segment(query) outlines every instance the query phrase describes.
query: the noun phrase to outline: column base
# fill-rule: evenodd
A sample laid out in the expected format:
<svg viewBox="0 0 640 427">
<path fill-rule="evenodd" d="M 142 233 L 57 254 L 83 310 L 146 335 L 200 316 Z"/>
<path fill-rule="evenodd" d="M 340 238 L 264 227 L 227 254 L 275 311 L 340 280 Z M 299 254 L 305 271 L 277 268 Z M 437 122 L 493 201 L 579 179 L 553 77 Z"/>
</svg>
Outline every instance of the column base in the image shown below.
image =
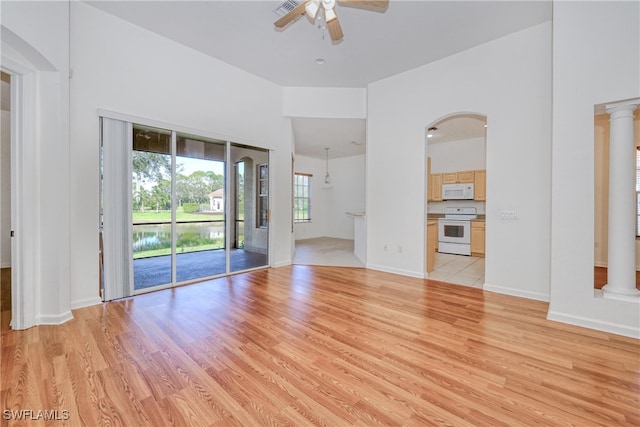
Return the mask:
<svg viewBox="0 0 640 427">
<path fill-rule="evenodd" d="M 635 288 L 629 289 L 625 288 L 615 287 L 610 284 L 605 284 L 602 288 L 603 295 L 605 298 L 625 301 L 636 302 L 640 303 L 640 290 Z"/>
</svg>

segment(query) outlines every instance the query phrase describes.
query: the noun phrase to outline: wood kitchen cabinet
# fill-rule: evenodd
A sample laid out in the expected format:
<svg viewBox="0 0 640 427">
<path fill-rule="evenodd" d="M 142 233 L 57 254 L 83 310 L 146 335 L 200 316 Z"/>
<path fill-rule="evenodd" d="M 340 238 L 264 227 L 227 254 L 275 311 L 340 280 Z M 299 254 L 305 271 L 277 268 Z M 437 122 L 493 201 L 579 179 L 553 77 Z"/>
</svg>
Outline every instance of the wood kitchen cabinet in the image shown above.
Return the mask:
<svg viewBox="0 0 640 427">
<path fill-rule="evenodd" d="M 474 181 L 475 171 L 460 171 L 462 172 L 457 172 L 457 175 L 458 183 L 474 183 Z"/>
<path fill-rule="evenodd" d="M 426 260 L 426 270 L 428 274 L 433 271 L 435 267 L 435 255 L 437 248 L 438 222 L 434 220 L 427 220 L 427 246 L 426 251 L 427 255 Z"/>
<path fill-rule="evenodd" d="M 426 197 L 427 201 L 431 201 L 432 199 L 432 193 L 431 186 L 432 188 L 431 181 L 431 157 L 427 157 L 427 171 L 426 178 L 427 176 L 426 191 Z"/>
<path fill-rule="evenodd" d="M 457 183 L 457 172 L 449 172 L 447 173 L 443 173 L 442 176 L 442 183 L 445 184 Z"/>
<path fill-rule="evenodd" d="M 443 173 L 442 184 L 466 183 L 474 183 L 474 171 L 461 171 L 459 172 L 451 172 Z"/>
<path fill-rule="evenodd" d="M 442 192 L 443 174 L 430 174 L 429 184 L 428 201 L 442 201 Z"/>
<path fill-rule="evenodd" d="M 474 173 L 474 200 L 479 201 L 486 201 L 486 170 L 476 170 Z"/>
<path fill-rule="evenodd" d="M 471 220 L 471 255 L 474 256 L 485 257 L 485 220 Z"/>
</svg>

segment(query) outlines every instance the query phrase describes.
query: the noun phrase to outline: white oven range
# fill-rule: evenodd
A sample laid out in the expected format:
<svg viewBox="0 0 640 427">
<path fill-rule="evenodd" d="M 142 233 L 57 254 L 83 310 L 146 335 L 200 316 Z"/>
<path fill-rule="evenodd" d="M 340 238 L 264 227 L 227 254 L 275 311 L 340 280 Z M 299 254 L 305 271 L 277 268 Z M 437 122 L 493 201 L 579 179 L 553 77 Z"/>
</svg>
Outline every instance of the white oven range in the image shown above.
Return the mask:
<svg viewBox="0 0 640 427">
<path fill-rule="evenodd" d="M 477 218 L 477 212 L 475 207 L 449 207 L 445 209 L 445 217 L 438 220 L 438 252 L 463 255 L 471 255 L 470 234 L 471 236 L 471 220 Z"/>
</svg>

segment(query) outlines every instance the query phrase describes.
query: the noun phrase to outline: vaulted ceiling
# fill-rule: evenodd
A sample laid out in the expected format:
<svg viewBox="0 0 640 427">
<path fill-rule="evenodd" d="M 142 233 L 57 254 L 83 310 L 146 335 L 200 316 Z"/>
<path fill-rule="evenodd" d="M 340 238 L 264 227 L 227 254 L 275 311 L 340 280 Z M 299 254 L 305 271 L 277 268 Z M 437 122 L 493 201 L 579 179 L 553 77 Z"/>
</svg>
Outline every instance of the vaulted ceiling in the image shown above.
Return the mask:
<svg viewBox="0 0 640 427">
<path fill-rule="evenodd" d="M 223 1 L 92 1 L 88 3 L 118 17 L 251 73 L 285 87 L 341 87 L 362 88 L 373 82 L 440 59 L 492 40 L 551 19 L 551 1 L 414 1 L 392 0 L 384 13 L 363 10 L 338 4 L 336 8 L 344 34 L 343 42 L 333 44 L 328 34 L 303 17 L 279 32 L 272 24 L 280 17 L 273 12 L 283 1 Z M 319 119 L 294 119 L 294 134 L 296 138 L 296 151 L 300 154 L 321 158 L 325 156 L 324 147 L 332 147 L 332 157 L 364 153 L 366 140 L 364 121 Z M 312 132 L 318 127 L 333 130 L 329 132 Z M 318 58 L 325 59 L 323 64 L 315 63 Z"/>
</svg>

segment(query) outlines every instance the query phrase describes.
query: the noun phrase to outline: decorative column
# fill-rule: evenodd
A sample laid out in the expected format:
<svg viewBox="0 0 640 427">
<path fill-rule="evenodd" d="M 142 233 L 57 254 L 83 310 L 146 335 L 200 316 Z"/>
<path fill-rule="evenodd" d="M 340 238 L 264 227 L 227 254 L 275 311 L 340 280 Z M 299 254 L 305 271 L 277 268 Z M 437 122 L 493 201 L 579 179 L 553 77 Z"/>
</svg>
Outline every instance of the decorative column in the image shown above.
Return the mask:
<svg viewBox="0 0 640 427">
<path fill-rule="evenodd" d="M 609 169 L 608 238 L 608 283 L 602 288 L 605 297 L 619 299 L 640 301 L 640 291 L 636 289 L 636 191 L 635 187 L 636 179 L 636 149 L 633 132 L 633 120 L 634 112 L 640 103 L 639 99 L 607 105 L 606 109 L 610 116 Z"/>
</svg>

